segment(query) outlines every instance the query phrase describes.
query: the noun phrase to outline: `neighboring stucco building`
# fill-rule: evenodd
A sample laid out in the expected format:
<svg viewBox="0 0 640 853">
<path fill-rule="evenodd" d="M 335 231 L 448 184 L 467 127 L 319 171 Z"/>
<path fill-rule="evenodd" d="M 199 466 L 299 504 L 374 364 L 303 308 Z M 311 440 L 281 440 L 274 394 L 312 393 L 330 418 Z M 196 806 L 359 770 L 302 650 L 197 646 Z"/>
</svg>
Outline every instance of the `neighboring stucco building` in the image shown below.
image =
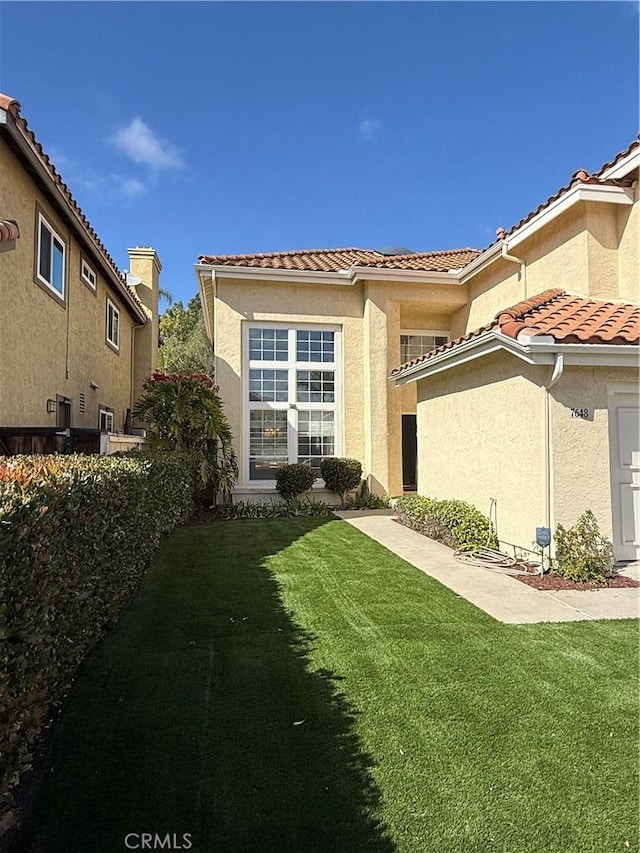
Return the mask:
<svg viewBox="0 0 640 853">
<path fill-rule="evenodd" d="M 466 249 L 421 254 L 402 249 L 382 250 L 344 249 L 245 255 L 202 255 L 195 268 L 208 331 L 215 348 L 216 376 L 237 443 L 241 471 L 236 496 L 274 496 L 274 471 L 284 462 L 303 461 L 317 469 L 324 456 L 343 455 L 360 459 L 371 489 L 395 495 L 411 489 L 430 496 L 466 498 L 487 514 L 494 498 L 500 538 L 530 548 L 538 526 L 572 523 L 587 505 L 596 512 L 603 531 L 614 538 L 620 559 L 638 551 L 638 500 L 637 389 L 639 315 L 633 304 L 638 301 L 639 245 L 637 186 L 640 145 L 638 140 L 595 174 L 579 171 L 566 186 L 483 251 Z M 511 337 L 497 321 L 510 307 L 527 319 L 530 299 L 551 332 L 529 344 L 541 331 L 530 325 Z M 634 463 L 615 470 L 609 459 L 616 449 Z M 516 357 L 513 352 L 534 347 L 537 357 Z M 552 325 L 557 306 L 569 314 L 558 319 L 561 330 Z M 564 339 L 564 358 L 558 363 L 555 350 Z M 576 334 L 562 339 L 563 322 Z M 547 396 L 545 391 L 557 362 L 554 383 Z M 559 291 L 584 297 L 576 302 Z"/>
<path fill-rule="evenodd" d="M 160 264 L 153 248 L 129 249 L 130 273 L 123 277 L 21 115 L 19 102 L 0 94 L 0 291 L 3 300 L 0 315 L 0 453 L 70 451 L 98 452 L 101 434 L 132 431 L 130 411 L 142 388 L 142 380 L 155 369 L 158 337 L 158 299 Z"/>
</svg>

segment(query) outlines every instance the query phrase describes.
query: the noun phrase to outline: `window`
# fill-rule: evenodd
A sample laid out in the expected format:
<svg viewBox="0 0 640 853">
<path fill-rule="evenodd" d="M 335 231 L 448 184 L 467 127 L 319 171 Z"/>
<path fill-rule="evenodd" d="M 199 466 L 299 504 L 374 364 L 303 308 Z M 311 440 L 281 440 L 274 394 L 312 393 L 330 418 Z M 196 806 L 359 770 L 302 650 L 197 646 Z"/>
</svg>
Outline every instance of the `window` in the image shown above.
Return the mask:
<svg viewBox="0 0 640 853">
<path fill-rule="evenodd" d="M 99 414 L 99 427 L 101 431 L 113 432 L 114 416 L 111 410 L 101 408 Z"/>
<path fill-rule="evenodd" d="M 248 412 L 246 454 L 249 480 L 274 480 L 277 468 L 292 461 L 310 465 L 319 477 L 321 460 L 337 454 L 338 398 L 338 330 L 323 328 L 285 328 L 278 326 L 252 327 L 246 333 L 245 407 Z"/>
<path fill-rule="evenodd" d="M 288 335 L 287 330 L 277 329 L 249 329 L 249 356 L 250 360 L 264 361 L 286 361 L 288 358 Z"/>
<path fill-rule="evenodd" d="M 65 243 L 49 224 L 42 214 L 38 214 L 37 239 L 37 267 L 36 274 L 38 280 L 60 297 L 64 298 L 65 290 L 65 262 L 66 252 Z"/>
<path fill-rule="evenodd" d="M 111 346 L 117 350 L 119 349 L 120 330 L 119 321 L 120 312 L 112 302 L 107 299 L 106 339 Z"/>
<path fill-rule="evenodd" d="M 449 340 L 448 333 L 444 332 L 412 332 L 403 332 L 400 337 L 401 351 L 401 356 L 400 360 L 402 364 L 423 355 L 444 344 Z"/>
<path fill-rule="evenodd" d="M 95 272 L 93 269 L 83 257 L 81 263 L 81 277 L 86 284 L 93 290 L 96 291 L 97 277 Z"/>
</svg>

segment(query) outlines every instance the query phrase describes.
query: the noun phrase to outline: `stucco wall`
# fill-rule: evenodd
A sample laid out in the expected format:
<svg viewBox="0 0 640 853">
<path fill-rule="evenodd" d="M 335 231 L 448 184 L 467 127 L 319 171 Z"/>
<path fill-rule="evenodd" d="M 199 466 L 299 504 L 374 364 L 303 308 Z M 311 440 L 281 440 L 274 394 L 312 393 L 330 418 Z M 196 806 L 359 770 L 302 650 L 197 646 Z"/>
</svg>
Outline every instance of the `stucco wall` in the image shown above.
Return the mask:
<svg viewBox="0 0 640 853">
<path fill-rule="evenodd" d="M 571 526 L 585 509 L 590 509 L 595 513 L 602 533 L 611 539 L 612 526 L 609 445 L 608 388 L 614 383 L 629 383 L 637 386 L 638 374 L 633 368 L 567 367 L 558 383 L 552 388 L 552 421 L 554 505 L 555 523 Z M 593 411 L 593 421 L 571 417 L 571 410 L 585 407 Z"/>
<path fill-rule="evenodd" d="M 640 203 L 636 202 L 632 207 L 617 206 L 617 226 L 619 242 L 618 265 L 619 294 L 620 298 L 636 302 L 640 299 Z M 632 176 L 637 182 L 640 177 L 637 169 Z"/>
<path fill-rule="evenodd" d="M 36 187 L 4 140 L 0 140 L 0 204 L 3 218 L 15 219 L 19 224 L 21 235 L 14 250 L 0 254 L 0 278 L 3 302 L 0 314 L 0 426 L 21 426 L 56 427 L 56 415 L 46 413 L 46 400 L 59 394 L 72 398 L 72 426 L 97 429 L 99 424 L 99 406 L 108 406 L 114 409 L 114 429 L 123 429 L 123 412 L 131 405 L 132 319 L 119 298 L 108 287 L 93 258 L 85 255 L 98 275 L 96 293 L 89 289 L 80 278 L 81 248 L 43 194 Z M 36 249 L 36 206 L 67 243 L 66 264 L 66 304 L 62 305 L 34 281 L 34 257 Z M 120 310 L 121 348 L 117 354 L 105 342 L 107 294 Z M 85 393 L 85 414 L 79 412 L 79 394 Z M 100 386 L 96 392 L 89 387 L 89 380 Z"/>
<path fill-rule="evenodd" d="M 310 323 L 340 326 L 342 330 L 341 441 L 340 453 L 361 460 L 371 488 L 379 492 L 397 494 L 402 492 L 401 413 L 415 410 L 415 391 L 407 389 L 400 392 L 387 378 L 400 361 L 400 317 L 408 328 L 448 328 L 449 313 L 466 300 L 466 287 L 419 285 L 394 282 L 367 282 L 349 286 L 299 284 L 273 281 L 235 280 L 216 276 L 215 303 L 212 317 L 216 356 L 216 376 L 230 421 L 241 461 L 241 483 L 249 479 L 244 456 L 242 371 L 242 323 L 248 321 L 280 322 L 292 325 Z M 421 309 L 415 316 L 412 312 L 416 304 Z"/>
<path fill-rule="evenodd" d="M 543 384 L 549 382 L 552 366 L 531 366 L 505 353 L 495 353 L 418 382 L 418 493 L 439 498 L 458 498 L 466 500 L 488 515 L 491 497 L 497 498 L 498 533 L 502 540 L 528 548 L 534 544 L 536 526 L 545 525 L 544 428 Z M 637 383 L 637 372 L 631 368 L 568 366 L 550 394 L 551 426 L 551 527 L 554 532 L 558 523 L 570 527 L 586 508 L 595 512 L 602 534 L 612 538 L 612 522 L 609 453 L 608 390 L 615 383 Z M 571 417 L 571 408 L 589 408 L 594 416 L 590 421 Z"/>
<path fill-rule="evenodd" d="M 517 263 L 499 259 L 475 275 L 469 282 L 470 303 L 454 314 L 452 334 L 457 336 L 490 322 L 499 311 L 550 288 L 558 288 L 598 299 L 625 299 L 639 301 L 638 230 L 638 201 L 632 206 L 595 202 L 580 202 L 509 251 L 526 263 L 524 272 Z"/>
<path fill-rule="evenodd" d="M 418 493 L 426 496 L 467 500 L 485 514 L 489 514 L 491 498 L 496 498 L 498 536 L 504 541 L 530 548 L 535 540 L 535 527 L 544 524 L 544 498 L 542 482 L 543 447 L 542 436 L 543 423 L 541 394 L 537 383 L 542 377 L 542 368 L 528 366 L 506 353 L 495 353 L 418 382 Z"/>
</svg>

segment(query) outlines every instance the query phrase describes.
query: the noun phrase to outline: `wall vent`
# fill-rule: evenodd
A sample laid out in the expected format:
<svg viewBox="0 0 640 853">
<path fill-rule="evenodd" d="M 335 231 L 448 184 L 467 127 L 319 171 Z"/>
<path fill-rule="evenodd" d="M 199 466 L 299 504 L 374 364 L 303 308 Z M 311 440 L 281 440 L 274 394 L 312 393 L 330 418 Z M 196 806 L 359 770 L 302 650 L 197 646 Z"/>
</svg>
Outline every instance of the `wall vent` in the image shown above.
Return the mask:
<svg viewBox="0 0 640 853">
<path fill-rule="evenodd" d="M 83 415 L 85 414 L 85 395 L 82 391 L 79 396 L 79 413 Z"/>
</svg>

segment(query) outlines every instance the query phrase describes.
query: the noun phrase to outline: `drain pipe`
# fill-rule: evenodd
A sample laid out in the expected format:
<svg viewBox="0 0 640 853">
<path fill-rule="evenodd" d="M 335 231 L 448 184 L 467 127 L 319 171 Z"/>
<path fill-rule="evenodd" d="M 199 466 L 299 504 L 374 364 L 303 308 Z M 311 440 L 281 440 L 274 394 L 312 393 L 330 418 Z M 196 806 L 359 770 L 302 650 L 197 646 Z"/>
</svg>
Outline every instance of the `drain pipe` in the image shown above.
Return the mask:
<svg viewBox="0 0 640 853">
<path fill-rule="evenodd" d="M 526 265 L 524 260 L 508 253 L 508 243 L 504 238 L 506 233 L 504 228 L 498 228 L 496 234 L 502 240 L 501 249 L 501 257 L 506 260 L 520 265 L 519 277 L 521 277 L 523 282 L 523 299 L 527 299 L 527 288 Z"/>
<path fill-rule="evenodd" d="M 545 526 L 551 531 L 551 439 L 552 425 L 550 399 L 550 390 L 562 376 L 564 368 L 564 354 L 556 352 L 554 367 L 548 386 L 542 386 L 543 400 L 544 435 L 544 490 L 545 512 Z M 544 565 L 541 570 L 544 572 Z"/>
</svg>

